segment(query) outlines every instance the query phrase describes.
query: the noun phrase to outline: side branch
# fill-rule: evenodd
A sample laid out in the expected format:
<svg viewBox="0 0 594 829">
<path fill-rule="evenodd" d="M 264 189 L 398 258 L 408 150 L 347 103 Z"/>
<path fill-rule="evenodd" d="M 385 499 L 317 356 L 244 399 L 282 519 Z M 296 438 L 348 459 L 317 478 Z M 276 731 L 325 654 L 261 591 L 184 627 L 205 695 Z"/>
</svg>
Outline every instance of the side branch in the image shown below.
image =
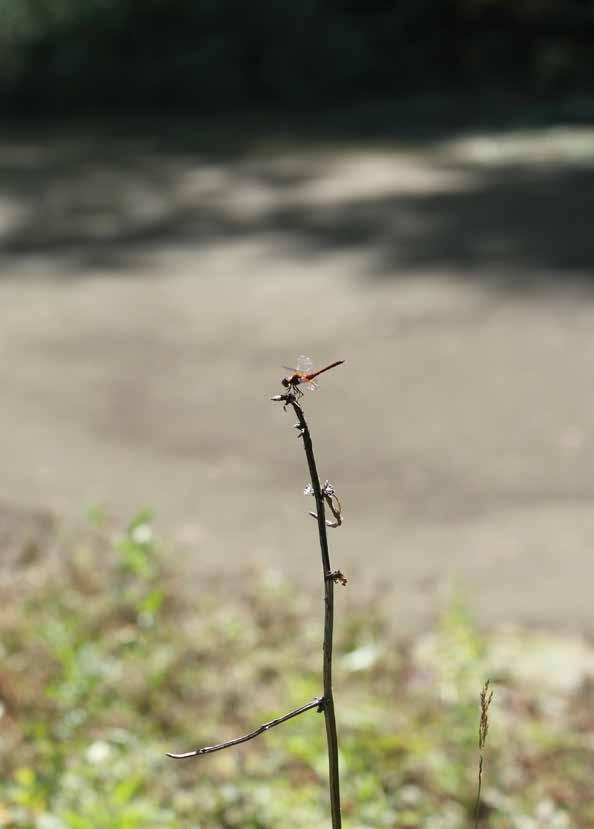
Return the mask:
<svg viewBox="0 0 594 829">
<path fill-rule="evenodd" d="M 275 727 L 309 710 L 315 708 L 321 713 L 324 709 L 325 701 L 323 696 L 310 703 L 292 711 L 285 715 L 270 721 L 244 736 L 215 745 L 196 749 L 182 754 L 167 753 L 167 756 L 176 759 L 184 759 L 204 755 L 218 751 L 246 742 Z"/>
</svg>

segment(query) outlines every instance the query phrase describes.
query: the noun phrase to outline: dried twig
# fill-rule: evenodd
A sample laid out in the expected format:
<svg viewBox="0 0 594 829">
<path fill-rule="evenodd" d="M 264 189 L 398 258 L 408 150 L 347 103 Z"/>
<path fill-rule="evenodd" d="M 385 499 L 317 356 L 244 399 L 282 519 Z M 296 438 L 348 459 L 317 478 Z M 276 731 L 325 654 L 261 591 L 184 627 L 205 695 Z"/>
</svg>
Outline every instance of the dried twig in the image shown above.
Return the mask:
<svg viewBox="0 0 594 829">
<path fill-rule="evenodd" d="M 480 697 L 481 715 L 479 725 L 479 738 L 478 742 L 479 750 L 479 762 L 477 794 L 475 809 L 475 827 L 478 829 L 480 816 L 480 805 L 482 782 L 482 777 L 484 758 L 484 753 L 489 726 L 488 711 L 493 698 L 493 692 L 490 688 L 490 680 L 487 680 L 481 692 Z"/>
<path fill-rule="evenodd" d="M 320 485 L 310 432 L 302 409 L 295 395 L 291 391 L 271 399 L 284 402 L 284 408 L 291 405 L 298 420 L 297 427 L 302 438 L 310 475 L 312 492 L 316 502 L 316 517 L 318 526 L 323 572 L 325 596 L 325 609 L 323 655 L 323 684 L 325 705 L 324 710 L 329 762 L 329 779 L 332 825 L 333 829 L 340 829 L 341 825 L 338 744 L 332 684 L 332 663 L 334 608 L 334 582 L 340 578 L 331 570 L 326 530 L 325 505 L 326 498 L 332 495 L 325 493 Z"/>
<path fill-rule="evenodd" d="M 275 396 L 271 399 L 284 404 L 283 408 L 292 407 L 297 417 L 298 437 L 303 440 L 311 481 L 309 488 L 316 501 L 317 512 L 313 514 L 318 523 L 323 573 L 325 604 L 323 657 L 323 696 L 310 703 L 266 723 L 244 736 L 214 745 L 195 749 L 181 754 L 167 753 L 169 757 L 176 759 L 187 759 L 219 751 L 246 742 L 275 727 L 313 708 L 324 713 L 326 729 L 329 763 L 329 778 L 332 824 L 333 829 L 341 829 L 341 812 L 339 782 L 338 745 L 332 685 L 332 662 L 334 607 L 334 585 L 338 582 L 346 586 L 347 581 L 340 570 L 331 571 L 326 530 L 327 526 L 337 527 L 342 523 L 341 506 L 333 487 L 328 480 L 321 488 L 317 470 L 310 433 L 301 407 L 297 401 L 301 394 L 299 386 L 302 381 L 296 373 L 290 383 L 286 378 L 282 383 L 287 390 L 285 394 Z M 327 522 L 325 516 L 325 503 L 334 516 L 334 522 Z M 323 369 L 325 371 L 344 362 L 338 361 Z M 307 377 L 318 376 L 314 374 Z"/>
<path fill-rule="evenodd" d="M 263 724 L 263 725 L 246 735 L 212 746 L 208 746 L 196 749 L 189 752 L 179 754 L 171 753 L 166 754 L 173 759 L 185 759 L 212 753 L 246 742 L 275 727 L 309 710 L 315 708 L 320 712 L 324 710 L 325 703 L 324 698 L 319 698 L 310 703 L 292 711 L 287 714 Z"/>
</svg>

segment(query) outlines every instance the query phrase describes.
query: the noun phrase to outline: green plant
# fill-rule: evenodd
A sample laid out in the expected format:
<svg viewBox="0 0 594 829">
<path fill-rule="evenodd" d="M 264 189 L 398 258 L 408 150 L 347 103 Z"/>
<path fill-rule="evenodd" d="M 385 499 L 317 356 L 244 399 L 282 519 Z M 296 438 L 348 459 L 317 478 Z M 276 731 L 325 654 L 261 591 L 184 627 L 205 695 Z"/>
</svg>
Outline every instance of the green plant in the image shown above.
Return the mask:
<svg viewBox="0 0 594 829">
<path fill-rule="evenodd" d="M 171 741 L 187 738 L 189 711 L 197 740 L 220 732 L 223 740 L 273 717 L 279 697 L 295 708 L 319 691 L 318 598 L 273 571 L 244 568 L 233 574 L 204 576 L 187 589 L 195 564 L 154 537 L 150 540 L 151 577 L 131 593 L 132 576 L 122 557 L 120 542 L 130 536 L 130 529 L 121 533 L 107 520 L 64 541 L 61 557 L 53 562 L 42 555 L 7 588 L 0 582 L 0 828 L 5 829 L 75 829 L 79 826 L 172 829 L 275 829 L 290 820 L 291 829 L 325 826 L 328 808 L 325 782 L 328 762 L 324 731 L 317 716 L 298 716 L 260 740 L 209 756 L 207 765 L 173 764 L 163 756 Z M 587 679 L 592 648 L 584 650 L 583 682 L 557 687 L 551 674 L 534 679 L 513 665 L 530 663 L 539 649 L 544 667 L 553 648 L 571 655 L 573 639 L 522 630 L 479 633 L 459 598 L 430 629 L 406 638 L 395 634 L 392 597 L 351 591 L 344 596 L 343 622 L 335 630 L 335 662 L 340 674 L 340 756 L 344 829 L 459 829 L 473 824 L 476 783 L 476 690 L 485 674 L 497 680 L 493 729 L 489 733 L 488 773 L 481 798 L 481 829 L 518 829 L 542 825 L 567 829 L 590 829 L 594 820 L 591 798 L 593 684 Z M 138 604 L 157 583 L 164 597 L 153 623 L 145 625 Z M 512 639 L 514 659 L 502 658 Z"/>
</svg>

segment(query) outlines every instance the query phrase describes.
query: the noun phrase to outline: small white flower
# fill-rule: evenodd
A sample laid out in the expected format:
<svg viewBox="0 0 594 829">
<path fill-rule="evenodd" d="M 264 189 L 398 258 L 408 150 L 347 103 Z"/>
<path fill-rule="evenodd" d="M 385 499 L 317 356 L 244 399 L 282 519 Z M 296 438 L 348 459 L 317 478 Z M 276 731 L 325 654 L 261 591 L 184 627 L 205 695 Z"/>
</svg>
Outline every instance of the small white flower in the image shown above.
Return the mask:
<svg viewBox="0 0 594 829">
<path fill-rule="evenodd" d="M 96 741 L 90 745 L 86 753 L 86 757 L 89 763 L 96 765 L 104 763 L 108 760 L 112 753 L 111 746 L 105 741 Z"/>
<path fill-rule="evenodd" d="M 151 526 L 145 523 L 143 523 L 135 527 L 132 532 L 131 537 L 135 544 L 149 544 L 153 539 L 153 532 Z"/>
</svg>

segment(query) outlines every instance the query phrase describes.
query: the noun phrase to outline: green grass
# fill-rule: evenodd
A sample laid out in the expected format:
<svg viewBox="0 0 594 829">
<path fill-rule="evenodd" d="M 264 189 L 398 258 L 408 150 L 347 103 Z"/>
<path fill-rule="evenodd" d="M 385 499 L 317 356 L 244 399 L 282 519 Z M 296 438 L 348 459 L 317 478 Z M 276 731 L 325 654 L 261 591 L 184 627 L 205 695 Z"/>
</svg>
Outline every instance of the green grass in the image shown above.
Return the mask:
<svg viewBox="0 0 594 829">
<path fill-rule="evenodd" d="M 323 719 L 312 711 L 245 745 L 207 757 L 177 762 L 164 757 L 167 750 L 182 751 L 238 735 L 320 694 L 321 599 L 267 574 L 238 574 L 230 580 L 188 578 L 188 565 L 153 541 L 149 514 L 140 514 L 120 538 L 112 541 L 107 526 L 98 526 L 51 559 L 31 564 L 0 594 L 0 711 L 0 826 L 15 829 L 169 829 L 219 827 L 310 829 L 329 825 Z M 338 595 L 335 692 L 340 732 L 344 824 L 352 829 L 387 827 L 455 828 L 472 826 L 478 759 L 479 692 L 489 674 L 495 688 L 483 781 L 483 828 L 588 827 L 594 823 L 589 774 L 594 759 L 592 687 L 584 685 L 559 693 L 500 669 L 493 676 L 496 635 L 481 637 L 458 602 L 432 632 L 417 640 L 399 641 L 389 631 L 386 608 L 357 604 L 355 583 Z"/>
</svg>

